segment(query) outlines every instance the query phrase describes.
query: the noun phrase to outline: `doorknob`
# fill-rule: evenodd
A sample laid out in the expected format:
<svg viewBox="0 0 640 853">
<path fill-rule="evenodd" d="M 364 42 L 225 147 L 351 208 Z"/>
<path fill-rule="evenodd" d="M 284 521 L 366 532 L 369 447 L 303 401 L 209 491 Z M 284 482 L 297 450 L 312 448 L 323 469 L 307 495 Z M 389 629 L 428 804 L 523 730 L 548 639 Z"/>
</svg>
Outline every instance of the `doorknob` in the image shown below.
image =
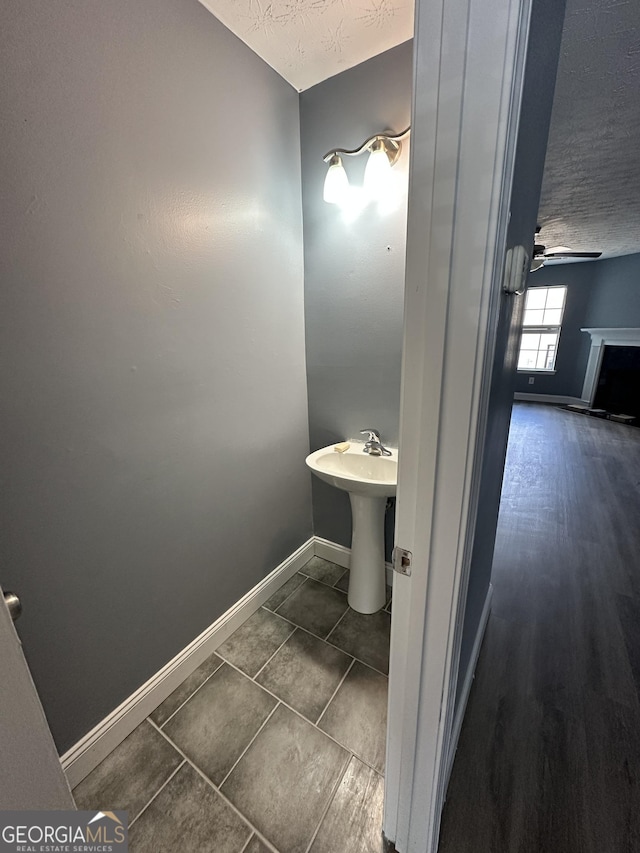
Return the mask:
<svg viewBox="0 0 640 853">
<path fill-rule="evenodd" d="M 4 600 L 11 617 L 14 622 L 19 618 L 22 612 L 22 605 L 19 598 L 15 593 L 8 591 L 4 592 Z"/>
</svg>

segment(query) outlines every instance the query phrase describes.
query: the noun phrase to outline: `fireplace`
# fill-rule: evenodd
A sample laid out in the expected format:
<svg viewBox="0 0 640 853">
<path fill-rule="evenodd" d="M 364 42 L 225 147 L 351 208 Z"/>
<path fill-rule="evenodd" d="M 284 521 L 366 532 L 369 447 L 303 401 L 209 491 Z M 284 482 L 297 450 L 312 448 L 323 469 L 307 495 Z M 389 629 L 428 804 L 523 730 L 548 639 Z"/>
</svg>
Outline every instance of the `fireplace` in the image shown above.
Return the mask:
<svg viewBox="0 0 640 853">
<path fill-rule="evenodd" d="M 640 347 L 614 346 L 605 345 L 598 380 L 594 402 L 594 406 L 613 413 L 632 415 L 640 419 Z"/>
<path fill-rule="evenodd" d="M 590 407 L 601 408 L 613 413 L 633 415 L 640 419 L 640 328 L 585 328 L 580 331 L 589 333 L 591 337 L 591 348 L 585 375 L 582 398 Z"/>
</svg>

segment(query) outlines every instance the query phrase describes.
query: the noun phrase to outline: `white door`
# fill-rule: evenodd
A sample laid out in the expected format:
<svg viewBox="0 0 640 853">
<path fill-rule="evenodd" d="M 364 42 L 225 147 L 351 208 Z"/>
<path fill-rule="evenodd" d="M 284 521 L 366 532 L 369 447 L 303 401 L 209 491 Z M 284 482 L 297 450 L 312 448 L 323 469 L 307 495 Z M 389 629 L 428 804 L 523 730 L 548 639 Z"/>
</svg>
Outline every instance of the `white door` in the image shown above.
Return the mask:
<svg viewBox="0 0 640 853">
<path fill-rule="evenodd" d="M 12 809 L 74 809 L 75 807 L 45 716 L 23 653 L 22 647 L 0 588 L 0 811 Z"/>
<path fill-rule="evenodd" d="M 465 588 L 471 556 L 488 413 L 491 374 L 501 303 L 505 298 L 502 287 L 527 46 L 533 0 L 418 0 L 414 52 L 414 94 L 408 226 L 400 454 L 395 545 L 412 552 L 411 576 L 394 576 L 384 832 L 400 853 L 435 853 L 446 786 Z"/>
</svg>

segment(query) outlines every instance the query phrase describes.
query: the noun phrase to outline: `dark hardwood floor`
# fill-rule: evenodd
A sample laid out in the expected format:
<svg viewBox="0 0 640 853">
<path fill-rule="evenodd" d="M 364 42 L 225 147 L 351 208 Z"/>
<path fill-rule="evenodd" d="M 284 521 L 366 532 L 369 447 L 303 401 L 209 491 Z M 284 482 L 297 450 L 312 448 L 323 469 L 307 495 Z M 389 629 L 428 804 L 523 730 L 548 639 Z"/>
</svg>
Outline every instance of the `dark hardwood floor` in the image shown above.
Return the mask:
<svg viewBox="0 0 640 853">
<path fill-rule="evenodd" d="M 543 405 L 517 404 L 513 413 L 493 572 L 493 604 L 455 760 L 442 823 L 439 853 L 639 853 L 640 841 L 640 430 Z"/>
</svg>

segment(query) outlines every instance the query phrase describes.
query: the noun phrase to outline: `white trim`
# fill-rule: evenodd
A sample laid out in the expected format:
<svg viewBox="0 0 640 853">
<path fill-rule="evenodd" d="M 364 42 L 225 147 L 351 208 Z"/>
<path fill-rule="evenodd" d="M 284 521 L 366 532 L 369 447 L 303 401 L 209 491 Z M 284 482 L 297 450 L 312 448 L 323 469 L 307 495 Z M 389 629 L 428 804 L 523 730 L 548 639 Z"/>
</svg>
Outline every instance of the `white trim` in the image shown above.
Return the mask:
<svg viewBox="0 0 640 853">
<path fill-rule="evenodd" d="M 446 782 L 448 786 L 458 744 L 463 721 L 471 688 L 474 678 L 478 659 L 490 613 L 493 590 L 493 585 L 489 584 L 469 663 L 461 689 L 459 700 L 453 723 L 447 759 Z"/>
<path fill-rule="evenodd" d="M 581 331 L 589 333 L 591 337 L 591 346 L 585 374 L 582 396 L 589 406 L 593 406 L 596 394 L 598 382 L 605 346 L 640 346 L 640 328 L 630 328 L 582 328 Z"/>
<path fill-rule="evenodd" d="M 344 568 L 348 569 L 350 565 L 350 559 L 351 549 L 326 539 L 314 536 L 314 551 L 315 555 L 334 563 Z M 393 570 L 391 562 L 385 562 L 386 578 L 386 582 L 387 586 L 393 586 Z"/>
<path fill-rule="evenodd" d="M 71 787 L 75 787 L 157 707 L 213 652 L 279 588 L 302 567 L 315 553 L 313 536 L 281 563 L 144 684 L 63 755 L 60 760 Z"/>
<path fill-rule="evenodd" d="M 320 537 L 314 536 L 314 552 L 316 556 L 334 563 L 348 570 L 350 563 L 350 549 L 329 540 Z"/>
<path fill-rule="evenodd" d="M 417 5 L 407 252 L 399 468 L 395 542 L 413 553 L 412 576 L 397 575 L 394 580 L 384 822 L 382 831 L 401 853 L 436 851 L 445 790 L 447 756 L 451 736 L 460 644 L 488 409 L 489 390 L 502 288 L 507 229 L 531 7 L 531 0 L 494 0 L 490 2 L 421 0 Z"/>
<path fill-rule="evenodd" d="M 585 401 L 580 398 L 569 396 L 545 394 L 540 394 L 521 392 L 514 392 L 514 400 L 519 401 L 523 401 L 561 405 L 588 405 Z"/>
<path fill-rule="evenodd" d="M 627 327 L 595 328 L 581 328 L 581 331 L 589 333 L 593 341 L 599 344 L 630 346 L 640 346 L 640 327 Z"/>
</svg>

